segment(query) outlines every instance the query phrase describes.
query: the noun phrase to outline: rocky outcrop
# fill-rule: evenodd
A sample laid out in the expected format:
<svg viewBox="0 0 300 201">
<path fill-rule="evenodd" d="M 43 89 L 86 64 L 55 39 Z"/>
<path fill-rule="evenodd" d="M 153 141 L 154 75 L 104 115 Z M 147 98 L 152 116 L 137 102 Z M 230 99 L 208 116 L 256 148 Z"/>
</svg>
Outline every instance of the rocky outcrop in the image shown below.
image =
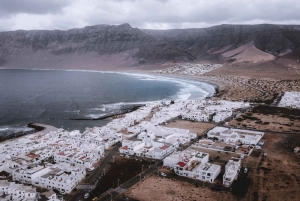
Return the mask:
<svg viewBox="0 0 300 201">
<path fill-rule="evenodd" d="M 244 61 L 242 57 L 247 61 L 258 55 L 263 54 L 259 62 L 264 60 L 264 56 L 268 60 L 273 59 L 287 55 L 298 55 L 300 48 L 300 26 L 286 25 L 223 25 L 207 28 L 196 29 L 166 30 L 145 30 L 133 28 L 128 24 L 123 24 L 118 26 L 108 25 L 98 25 L 64 31 L 57 30 L 49 31 L 22 31 L 0 32 L 0 67 L 15 68 L 94 68 L 103 67 L 112 68 L 115 66 L 136 66 L 140 64 L 144 64 L 159 63 L 208 59 L 213 60 L 218 60 L 230 62 L 238 60 Z M 229 54 L 242 46 L 251 44 L 250 48 L 238 57 L 236 54 Z"/>
</svg>

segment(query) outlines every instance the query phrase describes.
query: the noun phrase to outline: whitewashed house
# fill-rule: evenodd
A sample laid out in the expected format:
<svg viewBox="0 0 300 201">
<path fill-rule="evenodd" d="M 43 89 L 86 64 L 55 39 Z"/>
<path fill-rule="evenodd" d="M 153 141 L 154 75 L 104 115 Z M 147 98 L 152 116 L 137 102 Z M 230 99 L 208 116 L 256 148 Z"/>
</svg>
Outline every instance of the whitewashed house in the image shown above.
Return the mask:
<svg viewBox="0 0 300 201">
<path fill-rule="evenodd" d="M 260 140 L 263 137 L 264 133 L 262 132 L 253 131 L 237 129 L 233 129 L 222 127 L 215 127 L 207 133 L 207 137 L 212 139 L 213 138 L 219 140 L 217 141 L 222 141 L 228 143 L 234 143 L 238 142 L 244 144 L 252 144 L 256 145 Z"/>
<path fill-rule="evenodd" d="M 3 195 L 7 198 L 9 198 L 6 200 L 16 200 L 33 201 L 35 200 L 37 195 L 36 190 L 34 187 L 30 186 L 25 186 L 22 184 L 17 184 L 14 182 L 10 182 L 6 180 L 0 180 L 0 193 L 3 197 Z"/>
<path fill-rule="evenodd" d="M 163 164 L 164 162 L 164 166 L 174 169 L 175 173 L 181 176 L 183 176 L 201 180 L 204 181 L 212 183 L 216 178 L 219 174 L 221 170 L 221 166 L 208 163 L 209 158 L 209 154 L 201 152 L 199 152 L 189 149 L 191 150 L 186 150 L 182 152 L 177 152 L 172 154 L 164 159 Z"/>
<path fill-rule="evenodd" d="M 231 158 L 227 164 L 226 163 L 225 170 L 225 174 L 223 176 L 223 185 L 226 187 L 230 187 L 232 185 L 233 181 L 237 179 L 238 175 L 241 165 L 241 159 L 237 158 Z"/>
</svg>

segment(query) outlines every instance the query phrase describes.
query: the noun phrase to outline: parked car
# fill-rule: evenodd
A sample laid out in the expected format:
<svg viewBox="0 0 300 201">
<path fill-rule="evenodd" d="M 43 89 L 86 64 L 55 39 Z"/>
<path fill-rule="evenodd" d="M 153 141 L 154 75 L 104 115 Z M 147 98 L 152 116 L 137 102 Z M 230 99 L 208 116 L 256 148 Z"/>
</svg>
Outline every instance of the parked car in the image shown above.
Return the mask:
<svg viewBox="0 0 300 201">
<path fill-rule="evenodd" d="M 92 167 L 90 168 L 86 169 L 90 172 L 94 170 L 96 168 Z"/>
<path fill-rule="evenodd" d="M 84 195 L 84 199 L 86 199 L 91 195 L 89 193 L 85 193 Z"/>
<path fill-rule="evenodd" d="M 165 176 L 163 177 L 168 176 L 166 174 L 162 172 L 161 175 L 161 176 Z"/>
</svg>

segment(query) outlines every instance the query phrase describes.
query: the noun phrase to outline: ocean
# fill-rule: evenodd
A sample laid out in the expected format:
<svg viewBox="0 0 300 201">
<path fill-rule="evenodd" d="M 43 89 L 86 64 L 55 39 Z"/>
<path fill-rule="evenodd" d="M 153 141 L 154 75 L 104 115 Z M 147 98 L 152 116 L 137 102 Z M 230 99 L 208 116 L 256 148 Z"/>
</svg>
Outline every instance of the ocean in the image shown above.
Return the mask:
<svg viewBox="0 0 300 201">
<path fill-rule="evenodd" d="M 137 105 L 145 104 L 146 102 L 165 99 L 180 99 L 184 100 L 191 99 L 201 99 L 213 95 L 215 91 L 214 86 L 207 83 L 153 75 L 121 73 L 93 71 L 51 70 L 31 70 L 9 69 L 0 69 L 0 137 L 31 130 L 27 126 L 28 123 L 35 122 L 52 125 L 60 128 L 83 131 L 87 127 L 104 126 L 110 119 L 97 119 L 107 115 L 118 113 L 131 107 Z"/>
</svg>

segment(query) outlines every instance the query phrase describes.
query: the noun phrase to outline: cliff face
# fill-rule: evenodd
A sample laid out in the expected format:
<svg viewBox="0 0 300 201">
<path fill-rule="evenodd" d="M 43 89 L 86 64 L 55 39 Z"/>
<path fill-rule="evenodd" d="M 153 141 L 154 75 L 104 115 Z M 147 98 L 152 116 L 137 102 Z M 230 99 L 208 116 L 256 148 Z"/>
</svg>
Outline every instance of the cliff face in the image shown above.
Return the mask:
<svg viewBox="0 0 300 201">
<path fill-rule="evenodd" d="M 143 63 L 147 64 L 180 61 L 188 61 L 205 59 L 227 61 L 231 62 L 250 60 L 262 52 L 269 55 L 265 58 L 277 58 L 286 55 L 298 55 L 300 50 L 300 26 L 262 25 L 222 25 L 208 28 L 198 29 L 166 30 L 140 30 L 132 27 L 128 24 L 123 24 L 118 26 L 102 25 L 91 26 L 80 29 L 73 29 L 66 31 L 55 30 L 53 31 L 24 31 L 0 32 L 0 67 L 17 68 L 84 68 L 102 66 L 109 68 L 115 66 L 134 66 Z"/>
<path fill-rule="evenodd" d="M 300 26 L 286 25 L 288 26 L 278 25 L 221 25 L 213 27 L 201 29 L 170 30 L 163 31 L 161 30 L 143 30 L 146 34 L 164 38 L 172 44 L 195 57 L 200 59 L 204 57 L 215 58 L 213 57 L 219 56 L 226 52 L 240 47 L 246 44 L 253 44 L 258 49 L 262 51 L 278 57 L 293 53 L 299 53 L 300 49 Z"/>
</svg>

